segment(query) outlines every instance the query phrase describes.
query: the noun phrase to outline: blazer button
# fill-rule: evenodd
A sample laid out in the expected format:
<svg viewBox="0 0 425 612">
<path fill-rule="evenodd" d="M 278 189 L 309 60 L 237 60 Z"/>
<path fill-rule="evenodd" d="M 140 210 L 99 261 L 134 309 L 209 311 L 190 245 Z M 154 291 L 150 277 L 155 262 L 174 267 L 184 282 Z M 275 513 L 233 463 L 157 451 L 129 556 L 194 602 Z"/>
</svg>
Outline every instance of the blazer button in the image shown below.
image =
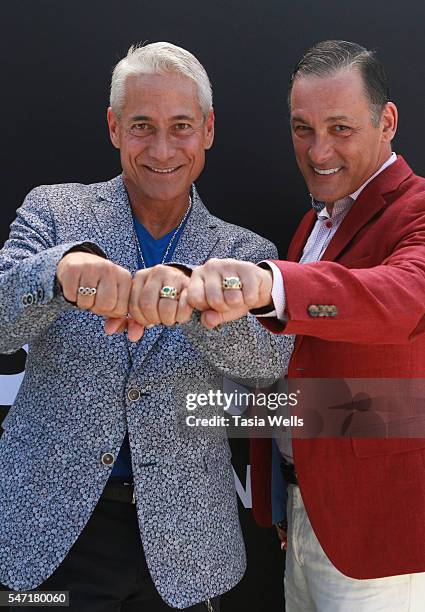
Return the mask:
<svg viewBox="0 0 425 612">
<path fill-rule="evenodd" d="M 139 400 L 141 395 L 139 390 L 136 388 L 132 388 L 128 390 L 127 396 L 129 401 L 135 401 Z"/>
<path fill-rule="evenodd" d="M 309 305 L 307 311 L 310 317 L 318 317 L 320 313 L 320 309 L 318 305 Z"/>
<path fill-rule="evenodd" d="M 113 464 L 115 460 L 115 458 L 113 454 L 111 453 L 104 453 L 101 458 L 101 461 L 103 465 L 109 466 Z"/>
<path fill-rule="evenodd" d="M 338 310 L 336 306 L 334 305 L 330 305 L 329 304 L 328 309 L 329 316 L 331 316 L 333 317 L 338 315 Z"/>
</svg>

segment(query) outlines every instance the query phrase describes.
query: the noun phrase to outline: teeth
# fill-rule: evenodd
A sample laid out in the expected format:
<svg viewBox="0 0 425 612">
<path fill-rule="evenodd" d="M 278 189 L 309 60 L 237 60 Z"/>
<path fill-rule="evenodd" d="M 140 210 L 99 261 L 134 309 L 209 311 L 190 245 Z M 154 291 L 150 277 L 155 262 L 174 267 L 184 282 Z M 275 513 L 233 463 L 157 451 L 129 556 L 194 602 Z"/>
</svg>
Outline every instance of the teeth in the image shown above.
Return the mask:
<svg viewBox="0 0 425 612">
<path fill-rule="evenodd" d="M 169 173 L 174 171 L 175 169 L 176 171 L 176 167 L 172 168 L 164 169 L 158 169 L 153 167 L 149 167 L 152 171 L 160 173 Z"/>
<path fill-rule="evenodd" d="M 333 174 L 337 172 L 342 168 L 340 167 L 336 168 L 326 169 L 320 170 L 314 167 L 314 171 L 319 174 L 322 175 L 328 175 Z"/>
</svg>

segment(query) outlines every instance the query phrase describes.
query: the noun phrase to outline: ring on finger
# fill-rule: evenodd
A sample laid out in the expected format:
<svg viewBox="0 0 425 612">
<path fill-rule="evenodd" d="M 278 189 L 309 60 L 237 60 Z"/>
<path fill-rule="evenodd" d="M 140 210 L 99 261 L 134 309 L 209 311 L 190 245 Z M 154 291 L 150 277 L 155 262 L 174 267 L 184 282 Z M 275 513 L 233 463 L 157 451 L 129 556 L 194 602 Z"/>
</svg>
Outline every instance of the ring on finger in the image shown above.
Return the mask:
<svg viewBox="0 0 425 612">
<path fill-rule="evenodd" d="M 167 286 L 167 285 L 162 287 L 159 293 L 159 297 L 168 299 L 177 300 L 179 296 L 179 294 L 176 288 L 172 286 Z"/>
<path fill-rule="evenodd" d="M 97 292 L 97 288 L 93 287 L 85 287 L 81 286 L 79 287 L 78 288 L 78 293 L 81 295 L 95 295 Z"/>
<path fill-rule="evenodd" d="M 225 289 L 237 289 L 239 290 L 243 288 L 243 284 L 241 280 L 238 276 L 230 276 L 228 277 L 224 277 L 222 280 L 222 288 Z"/>
</svg>

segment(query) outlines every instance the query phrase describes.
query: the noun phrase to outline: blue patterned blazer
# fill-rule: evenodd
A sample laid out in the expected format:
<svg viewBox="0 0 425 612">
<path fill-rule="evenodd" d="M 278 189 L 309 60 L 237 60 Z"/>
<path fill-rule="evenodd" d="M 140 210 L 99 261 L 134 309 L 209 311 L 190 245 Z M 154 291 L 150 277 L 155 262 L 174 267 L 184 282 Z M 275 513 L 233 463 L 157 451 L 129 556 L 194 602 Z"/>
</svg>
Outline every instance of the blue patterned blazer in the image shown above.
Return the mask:
<svg viewBox="0 0 425 612">
<path fill-rule="evenodd" d="M 97 503 L 113 467 L 100 461 L 105 452 L 117 456 L 128 426 L 140 531 L 148 566 L 159 593 L 168 604 L 180 609 L 227 591 L 239 581 L 245 569 L 245 552 L 239 524 L 228 442 L 219 435 L 184 435 L 178 421 L 184 410 L 185 394 L 222 388 L 223 375 L 255 384 L 279 377 L 287 364 L 291 343 L 264 330 L 252 316 L 206 331 L 196 318 L 183 326 L 149 328 L 140 342 L 130 343 L 125 333 L 106 337 L 101 316 L 79 310 L 63 299 L 54 280 L 57 263 L 71 247 L 87 242 L 103 251 L 109 259 L 135 273 L 137 266 L 137 252 L 132 229 L 132 217 L 127 193 L 120 176 L 108 182 L 89 185 L 73 184 L 42 186 L 30 192 L 12 225 L 10 237 L 0 254 L 0 352 L 12 352 L 29 343 L 26 374 L 14 404 L 3 424 L 5 431 L 0 441 L 0 582 L 16 590 L 37 588 L 57 568 L 83 529 Z M 252 232 L 224 222 L 209 214 L 193 187 L 193 209 L 174 253 L 174 261 L 195 265 L 214 257 L 230 257 L 254 261 L 278 256 L 273 245 Z M 137 387 L 141 398 L 132 402 L 127 392 Z"/>
</svg>

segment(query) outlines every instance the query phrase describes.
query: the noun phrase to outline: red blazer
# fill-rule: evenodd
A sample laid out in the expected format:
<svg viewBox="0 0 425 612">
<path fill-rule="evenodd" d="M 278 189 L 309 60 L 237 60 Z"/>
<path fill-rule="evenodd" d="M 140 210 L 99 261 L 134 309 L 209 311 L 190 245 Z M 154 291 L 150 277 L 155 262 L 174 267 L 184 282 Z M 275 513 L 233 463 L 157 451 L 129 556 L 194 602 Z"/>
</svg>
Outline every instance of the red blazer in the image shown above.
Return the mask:
<svg viewBox="0 0 425 612">
<path fill-rule="evenodd" d="M 321 261 L 308 264 L 297 263 L 317 217 L 312 210 L 305 215 L 290 245 L 287 261 L 275 261 L 282 272 L 286 294 L 288 323 L 284 326 L 275 319 L 259 319 L 271 332 L 297 334 L 288 376 L 292 378 L 425 378 L 425 201 L 425 179 L 416 176 L 402 158 L 400 158 L 368 184 L 350 210 L 329 245 Z M 313 528 L 324 550 L 336 568 L 352 578 L 362 579 L 425 571 L 425 438 L 360 439 L 340 438 L 293 439 L 294 459 L 302 496 Z M 252 443 L 252 466 L 254 514 L 262 525 L 270 520 L 268 487 L 270 482 L 267 441 L 257 440 Z M 310 305 L 330 305 L 336 307 L 337 316 L 313 317 Z"/>
</svg>

